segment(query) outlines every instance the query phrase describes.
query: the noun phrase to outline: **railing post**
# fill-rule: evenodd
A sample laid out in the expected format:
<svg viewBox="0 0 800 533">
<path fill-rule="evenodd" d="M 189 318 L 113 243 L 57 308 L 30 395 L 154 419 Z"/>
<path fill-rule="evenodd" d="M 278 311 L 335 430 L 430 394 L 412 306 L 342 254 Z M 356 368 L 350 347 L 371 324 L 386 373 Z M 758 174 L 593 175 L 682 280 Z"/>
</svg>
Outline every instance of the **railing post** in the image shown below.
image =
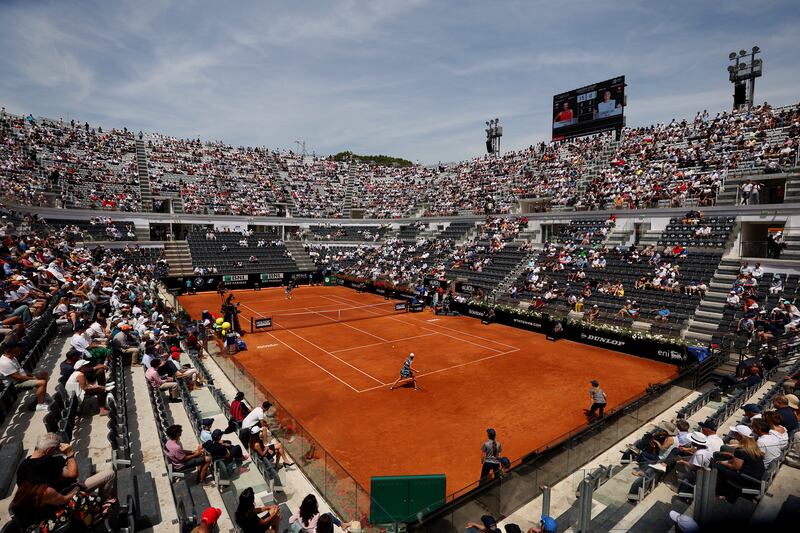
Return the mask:
<svg viewBox="0 0 800 533">
<path fill-rule="evenodd" d="M 542 510 L 541 515 L 549 515 L 550 511 L 551 487 L 546 485 L 541 487 L 542 493 Z"/>
<path fill-rule="evenodd" d="M 581 482 L 579 491 L 579 505 L 580 515 L 579 517 L 578 532 L 585 533 L 589 531 L 589 524 L 591 520 L 592 497 L 593 491 L 593 485 L 590 480 L 584 478 Z"/>
</svg>

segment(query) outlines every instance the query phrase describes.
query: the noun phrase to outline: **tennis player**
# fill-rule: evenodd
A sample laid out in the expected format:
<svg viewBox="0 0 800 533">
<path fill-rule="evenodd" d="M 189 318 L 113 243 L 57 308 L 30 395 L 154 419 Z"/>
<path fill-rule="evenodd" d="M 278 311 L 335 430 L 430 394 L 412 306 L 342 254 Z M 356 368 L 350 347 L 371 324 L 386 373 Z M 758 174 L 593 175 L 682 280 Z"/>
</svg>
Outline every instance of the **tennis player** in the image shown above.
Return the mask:
<svg viewBox="0 0 800 533">
<path fill-rule="evenodd" d="M 392 390 L 397 386 L 400 381 L 404 381 L 409 380 L 414 385 L 414 389 L 418 391 L 422 389 L 417 385 L 414 374 L 420 372 L 417 370 L 412 368 L 412 364 L 414 359 L 414 353 L 412 352 L 405 361 L 403 366 L 400 372 L 400 375 L 395 382 L 391 385 L 390 390 Z"/>
<path fill-rule="evenodd" d="M 224 279 L 220 280 L 217 286 L 217 292 L 220 296 L 222 300 L 224 297 L 226 290 L 226 285 Z"/>
<path fill-rule="evenodd" d="M 294 289 L 293 280 L 290 280 L 285 288 L 285 295 L 286 299 L 291 300 L 292 298 L 292 290 Z"/>
</svg>

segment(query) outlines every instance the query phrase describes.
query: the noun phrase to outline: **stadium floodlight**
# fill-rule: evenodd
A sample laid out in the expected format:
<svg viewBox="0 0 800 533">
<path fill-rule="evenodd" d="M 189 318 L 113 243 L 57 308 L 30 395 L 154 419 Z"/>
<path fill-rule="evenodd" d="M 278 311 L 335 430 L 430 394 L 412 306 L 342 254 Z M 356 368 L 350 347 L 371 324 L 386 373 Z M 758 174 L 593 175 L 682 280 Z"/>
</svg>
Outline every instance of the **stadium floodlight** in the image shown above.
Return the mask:
<svg viewBox="0 0 800 533">
<path fill-rule="evenodd" d="M 759 46 L 753 45 L 750 52 L 742 49 L 738 52 L 731 52 L 728 57 L 732 64 L 727 67 L 730 82 L 734 84 L 736 88 L 734 94 L 734 109 L 745 106 L 746 105 L 748 109 L 752 108 L 754 100 L 754 90 L 755 78 L 760 77 L 763 72 L 763 61 L 754 57 L 762 51 Z"/>
<path fill-rule="evenodd" d="M 486 142 L 487 152 L 491 153 L 495 153 L 499 152 L 499 141 L 502 134 L 502 129 L 499 125 L 499 117 L 486 121 L 487 130 L 486 128 Z"/>
</svg>

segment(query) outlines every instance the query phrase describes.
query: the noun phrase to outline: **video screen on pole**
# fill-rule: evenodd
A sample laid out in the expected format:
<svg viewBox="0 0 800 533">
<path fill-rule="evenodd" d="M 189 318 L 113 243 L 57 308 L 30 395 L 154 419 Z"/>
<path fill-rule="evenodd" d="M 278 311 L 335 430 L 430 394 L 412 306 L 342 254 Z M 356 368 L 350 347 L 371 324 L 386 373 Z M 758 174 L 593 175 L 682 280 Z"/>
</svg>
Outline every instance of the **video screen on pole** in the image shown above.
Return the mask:
<svg viewBox="0 0 800 533">
<path fill-rule="evenodd" d="M 625 77 L 621 76 L 556 95 L 553 100 L 553 120 L 552 139 L 556 140 L 623 127 Z"/>
</svg>

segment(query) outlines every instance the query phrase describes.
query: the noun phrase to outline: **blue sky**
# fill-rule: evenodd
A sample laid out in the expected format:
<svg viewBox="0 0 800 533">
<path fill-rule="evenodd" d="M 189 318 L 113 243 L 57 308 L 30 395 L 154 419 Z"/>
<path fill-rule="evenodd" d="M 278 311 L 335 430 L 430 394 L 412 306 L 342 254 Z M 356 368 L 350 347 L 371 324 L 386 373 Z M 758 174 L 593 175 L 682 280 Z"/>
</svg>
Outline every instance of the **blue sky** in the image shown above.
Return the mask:
<svg viewBox="0 0 800 533">
<path fill-rule="evenodd" d="M 389 154 L 429 163 L 458 160 L 482 154 L 484 120 L 498 116 L 505 129 L 502 149 L 518 148 L 549 138 L 551 95 L 625 73 L 628 85 L 628 125 L 640 125 L 692 116 L 699 108 L 717 111 L 730 108 L 732 88 L 727 79 L 728 52 L 758 44 L 763 51 L 764 76 L 757 81 L 756 99 L 783 105 L 799 101 L 800 67 L 796 48 L 800 14 L 796 0 L 727 1 L 486 1 L 424 0 L 205 2 L 187 0 L 151 2 L 0 0 L 0 104 L 12 112 L 87 120 L 91 123 L 248 145 L 293 149 L 296 138 L 306 140 L 308 150 L 329 154 L 346 148 L 359 153 Z"/>
</svg>

